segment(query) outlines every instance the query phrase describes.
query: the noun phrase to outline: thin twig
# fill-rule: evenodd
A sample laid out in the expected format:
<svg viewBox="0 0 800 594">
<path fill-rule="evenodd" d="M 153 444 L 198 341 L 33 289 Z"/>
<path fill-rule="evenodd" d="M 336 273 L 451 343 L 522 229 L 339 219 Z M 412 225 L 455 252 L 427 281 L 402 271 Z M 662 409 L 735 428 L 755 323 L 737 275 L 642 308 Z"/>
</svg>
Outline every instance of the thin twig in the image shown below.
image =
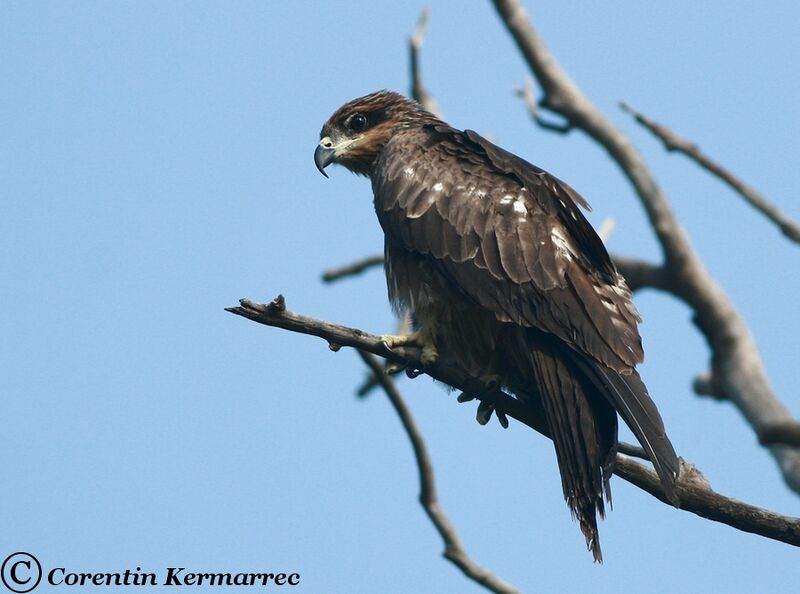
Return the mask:
<svg viewBox="0 0 800 594">
<path fill-rule="evenodd" d="M 672 291 L 669 278 L 664 267 L 636 259 L 614 254 L 612 259 L 617 269 L 625 278 L 630 289 L 634 291 L 644 288 L 654 288 L 670 292 Z"/>
<path fill-rule="evenodd" d="M 530 116 L 541 128 L 560 134 L 568 134 L 573 128 L 569 122 L 559 123 L 548 121 L 541 116 L 539 107 L 534 96 L 533 83 L 531 79 L 527 79 L 522 88 L 516 90 L 516 94 L 522 98 Z"/>
<path fill-rule="evenodd" d="M 740 411 L 757 434 L 763 426 L 794 421 L 789 411 L 770 386 L 755 342 L 746 324 L 727 295 L 711 276 L 700 259 L 641 155 L 626 136 L 604 115 L 591 102 L 562 68 L 531 24 L 527 14 L 518 0 L 493 0 L 494 6 L 536 78 L 543 94 L 539 104 L 562 116 L 573 126 L 583 131 L 606 150 L 631 183 L 645 211 L 662 250 L 665 262 L 663 267 L 672 293 L 693 309 L 695 324 L 705 337 L 711 351 L 711 370 L 715 387 Z M 788 486 L 800 494 L 800 449 L 781 446 L 768 446 Z"/>
<path fill-rule="evenodd" d="M 700 166 L 720 179 L 746 200 L 748 203 L 774 223 L 787 238 L 800 244 L 800 225 L 782 212 L 767 200 L 764 196 L 717 163 L 701 152 L 698 146 L 690 142 L 673 131 L 638 112 L 624 102 L 620 102 L 621 109 L 633 116 L 636 121 L 662 141 L 666 150 L 682 153 L 694 161 Z"/>
<path fill-rule="evenodd" d="M 491 591 L 500 594 L 519 594 L 518 590 L 472 560 L 466 552 L 457 532 L 442 508 L 438 498 L 431 459 L 421 433 L 394 382 L 385 372 L 381 364 L 370 354 L 358 348 L 357 351 L 385 392 L 400 420 L 410 440 L 417 463 L 420 485 L 419 502 L 443 540 L 445 545 L 443 556 L 454 564 L 469 578 Z"/>
<path fill-rule="evenodd" d="M 327 270 L 322 274 L 322 280 L 327 283 L 333 282 L 349 276 L 354 276 L 360 274 L 370 268 L 384 265 L 384 259 L 383 255 L 376 255 L 365 258 L 344 266 Z"/>
<path fill-rule="evenodd" d="M 323 338 L 335 352 L 342 346 L 354 347 L 413 368 L 422 369 L 419 349 L 401 347 L 390 350 L 378 336 L 356 329 L 294 313 L 286 309 L 283 297 L 279 295 L 271 304 L 261 304 L 245 299 L 240 300 L 240 306 L 225 309 L 230 312 L 262 324 Z M 678 485 L 680 508 L 735 528 L 800 547 L 800 519 L 781 515 L 717 494 L 702 480 L 685 480 L 683 470 Z M 425 373 L 437 380 L 470 394 L 475 394 L 480 401 L 492 403 L 497 410 L 545 435 L 549 434 L 545 422 L 528 405 L 498 390 L 487 392 L 483 383 L 459 369 L 438 362 L 424 369 Z M 618 454 L 615 473 L 625 480 L 638 486 L 663 501 L 667 502 L 656 473 Z"/>
<path fill-rule="evenodd" d="M 649 461 L 649 457 L 645 450 L 641 447 L 630 444 L 624 443 L 619 443 L 617 447 L 618 453 L 637 458 Z"/>
<path fill-rule="evenodd" d="M 429 15 L 429 10 L 426 6 L 421 12 L 417 26 L 414 33 L 409 39 L 410 62 L 411 78 L 411 96 L 422 105 L 424 109 L 440 118 L 442 117 L 437 103 L 433 96 L 429 94 L 422 82 L 421 71 L 419 63 L 419 56 L 424 41 Z"/>
</svg>

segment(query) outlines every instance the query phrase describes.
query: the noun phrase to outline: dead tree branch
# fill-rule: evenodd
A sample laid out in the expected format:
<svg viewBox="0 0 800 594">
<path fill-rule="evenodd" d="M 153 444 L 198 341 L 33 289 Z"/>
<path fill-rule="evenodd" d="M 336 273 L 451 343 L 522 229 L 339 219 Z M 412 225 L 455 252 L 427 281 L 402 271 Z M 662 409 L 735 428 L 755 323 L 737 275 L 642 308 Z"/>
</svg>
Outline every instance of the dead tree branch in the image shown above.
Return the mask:
<svg viewBox="0 0 800 594">
<path fill-rule="evenodd" d="M 619 442 L 617 449 L 618 453 L 637 458 L 644 460 L 650 460 L 646 452 L 642 447 L 627 443 L 623 442 Z"/>
<path fill-rule="evenodd" d="M 764 536 L 769 532 L 772 538 L 800 547 L 800 518 L 784 516 L 775 513 L 714 492 L 704 477 L 690 465 L 683 463 L 679 488 L 679 496 L 681 500 L 681 508 L 707 519 L 731 525 L 730 518 L 736 518 L 736 529 Z M 663 502 L 669 504 L 661 488 L 659 479 L 655 472 L 622 455 L 618 455 L 615 464 L 615 474 L 649 493 Z"/>
<path fill-rule="evenodd" d="M 327 283 L 333 282 L 345 277 L 358 275 L 370 268 L 384 265 L 384 255 L 375 255 L 357 261 L 347 265 L 325 271 L 322 276 L 322 280 Z"/>
<path fill-rule="evenodd" d="M 533 83 L 530 79 L 527 79 L 522 88 L 516 90 L 516 94 L 523 99 L 529 114 L 536 124 L 542 128 L 560 134 L 567 134 L 572 130 L 572 126 L 569 122 L 563 123 L 552 122 L 546 119 L 541 116 L 539 107 L 534 96 Z"/>
<path fill-rule="evenodd" d="M 636 259 L 613 254 L 612 259 L 618 270 L 625 278 L 630 289 L 634 291 L 644 288 L 653 288 L 665 291 L 670 292 L 671 290 L 667 273 L 664 267 Z"/>
<path fill-rule="evenodd" d="M 781 515 L 717 494 L 705 481 L 695 478 L 700 474 L 687 469 L 685 464 L 677 486 L 682 509 L 735 528 L 800 547 L 800 519 Z M 294 313 L 286 309 L 284 298 L 280 295 L 269 304 L 259 304 L 243 298 L 239 305 L 225 310 L 265 325 L 319 337 L 327 341 L 331 350 L 337 351 L 343 346 L 350 346 L 416 369 L 422 368 L 419 358 L 419 350 L 414 348 L 401 348 L 389 349 L 378 336 L 356 329 Z M 423 370 L 433 378 L 493 405 L 498 411 L 546 435 L 547 431 L 544 419 L 532 413 L 531 408 L 499 390 L 487 391 L 481 382 L 456 368 L 437 363 Z M 666 497 L 654 472 L 622 455 L 617 455 L 615 474 L 666 502 Z"/>
<path fill-rule="evenodd" d="M 419 63 L 419 56 L 424 41 L 429 15 L 429 11 L 427 7 L 421 12 L 415 32 L 409 39 L 410 62 L 411 76 L 411 94 L 414 99 L 422 105 L 424 109 L 440 117 L 441 113 L 438 105 L 433 96 L 429 94 L 422 81 Z"/>
<path fill-rule="evenodd" d="M 490 591 L 500 594 L 519 594 L 518 590 L 472 560 L 466 552 L 459 536 L 451 522 L 444 512 L 438 498 L 432 464 L 422 435 L 394 382 L 374 356 L 358 348 L 359 354 L 385 392 L 399 418 L 410 440 L 416 460 L 419 474 L 420 488 L 419 502 L 444 541 L 445 547 L 443 556 L 457 566 L 465 575 Z"/>
<path fill-rule="evenodd" d="M 493 0 L 496 9 L 538 82 L 543 94 L 539 104 L 560 115 L 574 127 L 583 131 L 604 148 L 629 180 L 645 210 L 663 253 L 665 274 L 670 292 L 684 301 L 695 312 L 695 323 L 705 337 L 711 352 L 711 371 L 714 384 L 725 397 L 738 408 L 757 434 L 766 426 L 793 421 L 789 411 L 770 387 L 756 344 L 747 326 L 726 294 L 711 276 L 693 248 L 684 229 L 675 216 L 667 200 L 640 154 L 625 135 L 593 105 L 562 68 L 531 24 L 527 14 L 518 0 Z M 790 488 L 800 494 L 800 449 L 783 446 L 767 446 L 778 463 L 785 481 Z"/>
<path fill-rule="evenodd" d="M 700 166 L 721 180 L 741 196 L 752 206 L 777 225 L 781 232 L 789 239 L 800 244 L 800 225 L 782 212 L 767 200 L 764 196 L 717 163 L 701 152 L 698 146 L 690 142 L 673 131 L 638 112 L 622 101 L 619 106 L 634 117 L 635 121 L 655 135 L 663 144 L 666 150 L 670 152 L 678 152 L 684 154 Z"/>
</svg>

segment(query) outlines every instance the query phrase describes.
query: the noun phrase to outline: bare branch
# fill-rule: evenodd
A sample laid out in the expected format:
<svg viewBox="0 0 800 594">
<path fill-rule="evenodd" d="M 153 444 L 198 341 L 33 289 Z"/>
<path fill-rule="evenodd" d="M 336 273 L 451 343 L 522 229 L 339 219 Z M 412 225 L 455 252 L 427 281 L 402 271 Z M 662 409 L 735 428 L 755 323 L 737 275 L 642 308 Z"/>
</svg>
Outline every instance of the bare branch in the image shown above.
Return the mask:
<svg viewBox="0 0 800 594">
<path fill-rule="evenodd" d="M 432 464 L 422 435 L 417 427 L 412 415 L 393 381 L 385 372 L 382 366 L 371 354 L 359 349 L 359 354 L 385 392 L 400 420 L 411 442 L 418 468 L 420 487 L 419 502 L 444 541 L 445 547 L 443 556 L 457 566 L 465 575 L 490 591 L 500 594 L 519 594 L 518 590 L 472 560 L 466 552 L 460 538 L 452 524 L 444 512 L 438 499 Z"/>
<path fill-rule="evenodd" d="M 800 518 L 785 516 L 724 496 L 713 491 L 706 480 L 690 465 L 683 463 L 681 473 L 681 480 L 678 486 L 678 492 L 681 502 L 681 508 L 707 519 L 732 525 L 730 518 L 736 518 L 735 528 L 743 531 L 768 537 L 800 547 Z M 659 479 L 655 472 L 624 456 L 618 455 L 615 464 L 615 474 L 668 504 L 668 500 L 662 491 Z"/>
<path fill-rule="evenodd" d="M 423 369 L 419 359 L 419 348 L 402 348 L 388 349 L 379 337 L 360 330 L 305 316 L 286 310 L 283 296 L 278 296 L 271 304 L 261 304 L 245 299 L 240 300 L 240 306 L 225 310 L 262 324 L 323 338 L 335 352 L 342 346 L 351 346 L 413 368 Z M 695 474 L 682 472 L 677 486 L 682 509 L 735 528 L 800 547 L 800 519 L 781 515 L 725 497 L 714 492 L 706 483 L 692 478 Z M 494 405 L 497 410 L 545 435 L 549 434 L 544 419 L 534 413 L 531 407 L 498 390 L 487 391 L 482 383 L 459 369 L 438 362 L 424 369 L 425 373 L 437 380 Z M 668 501 L 654 472 L 622 455 L 617 455 L 615 474 L 636 485 L 663 501 Z"/>
<path fill-rule="evenodd" d="M 619 272 L 625 278 L 629 288 L 633 291 L 643 288 L 655 288 L 670 292 L 672 291 L 667 273 L 664 267 L 639 260 L 618 255 L 612 255 L 612 259 Z"/>
<path fill-rule="evenodd" d="M 724 400 L 725 396 L 716 385 L 711 372 L 706 371 L 696 375 L 692 383 L 693 389 L 698 396 L 707 396 L 719 400 Z"/>
<path fill-rule="evenodd" d="M 322 280 L 327 283 L 337 281 L 343 278 L 360 274 L 370 268 L 383 265 L 384 261 L 383 255 L 376 255 L 365 258 L 344 266 L 327 270 L 322 274 Z"/>
<path fill-rule="evenodd" d="M 419 55 L 423 44 L 428 22 L 429 10 L 426 6 L 421 12 L 415 32 L 409 39 L 410 62 L 411 76 L 411 96 L 422 105 L 425 110 L 441 118 L 441 113 L 438 105 L 433 96 L 429 94 L 422 82 L 420 65 L 419 64 Z"/>
<path fill-rule="evenodd" d="M 533 89 L 533 84 L 531 80 L 527 79 L 524 84 L 523 88 L 516 90 L 516 94 L 522 98 L 525 104 L 529 114 L 536 124 L 542 128 L 556 133 L 563 134 L 569 133 L 573 127 L 569 122 L 563 123 L 559 123 L 551 122 L 541 117 L 539 107 L 534 96 Z"/>
<path fill-rule="evenodd" d="M 617 448 L 618 453 L 637 458 L 649 461 L 649 457 L 646 451 L 642 447 L 622 442 L 619 442 Z"/>
<path fill-rule="evenodd" d="M 633 116 L 635 120 L 662 141 L 666 150 L 680 152 L 687 156 L 703 168 L 717 177 L 739 194 L 752 206 L 777 225 L 783 234 L 789 239 L 800 244 L 800 225 L 782 212 L 772 204 L 761 194 L 700 151 L 699 147 L 685 139 L 670 129 L 650 119 L 621 101 L 619 106 L 625 111 Z"/>
<path fill-rule="evenodd" d="M 672 293 L 681 299 L 694 310 L 696 324 L 706 339 L 711 351 L 711 369 L 715 385 L 739 410 L 757 434 L 763 426 L 794 421 L 788 410 L 769 385 L 756 344 L 748 328 L 728 297 L 705 268 L 642 157 L 625 135 L 592 104 L 557 62 L 533 27 L 518 0 L 493 0 L 494 5 L 536 78 L 544 95 L 539 103 L 562 116 L 573 126 L 583 131 L 604 148 L 629 180 L 645 210 L 664 255 L 664 267 Z M 777 462 L 787 485 L 800 494 L 800 448 L 770 446 L 769 450 Z"/>
</svg>

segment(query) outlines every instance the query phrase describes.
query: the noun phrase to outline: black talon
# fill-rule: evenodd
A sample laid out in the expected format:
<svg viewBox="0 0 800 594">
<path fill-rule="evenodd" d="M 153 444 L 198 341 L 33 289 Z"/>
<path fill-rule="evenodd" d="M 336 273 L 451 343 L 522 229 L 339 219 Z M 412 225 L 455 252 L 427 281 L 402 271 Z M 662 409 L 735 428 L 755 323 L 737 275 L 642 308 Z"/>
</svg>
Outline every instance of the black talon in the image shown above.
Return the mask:
<svg viewBox="0 0 800 594">
<path fill-rule="evenodd" d="M 494 402 L 482 401 L 481 402 L 478 407 L 476 417 L 478 423 L 482 425 L 486 425 L 490 420 L 493 412 L 495 412 L 495 406 Z"/>
<path fill-rule="evenodd" d="M 509 425 L 509 422 L 507 417 L 505 413 L 499 410 L 495 410 L 495 413 L 499 422 L 504 429 L 507 429 Z"/>
<path fill-rule="evenodd" d="M 413 379 L 424 373 L 422 370 L 409 367 L 405 370 L 408 378 Z"/>
<path fill-rule="evenodd" d="M 462 392 L 457 398 L 458 403 L 463 403 L 468 402 L 473 400 L 477 397 L 476 396 L 472 394 L 468 394 L 467 392 Z"/>
<path fill-rule="evenodd" d="M 500 386 L 496 381 L 492 380 L 486 384 L 478 392 L 462 392 L 457 398 L 458 403 L 465 403 L 476 399 L 480 400 L 476 416 L 478 422 L 482 425 L 486 425 L 491 419 L 492 413 L 496 414 L 499 422 L 503 428 L 508 428 L 509 424 L 507 416 L 501 411 L 496 410 L 494 399 L 491 395 L 498 390 Z"/>
</svg>

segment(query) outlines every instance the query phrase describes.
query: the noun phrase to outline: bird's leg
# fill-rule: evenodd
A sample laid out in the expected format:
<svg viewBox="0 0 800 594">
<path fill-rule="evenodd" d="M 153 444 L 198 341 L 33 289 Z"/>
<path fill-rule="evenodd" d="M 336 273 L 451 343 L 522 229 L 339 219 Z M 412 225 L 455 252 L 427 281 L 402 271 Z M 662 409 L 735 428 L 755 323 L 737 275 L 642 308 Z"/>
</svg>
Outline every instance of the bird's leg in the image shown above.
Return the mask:
<svg viewBox="0 0 800 594">
<path fill-rule="evenodd" d="M 381 336 L 381 339 L 390 349 L 398 346 L 411 346 L 421 348 L 420 362 L 424 365 L 429 365 L 435 363 L 439 356 L 434 339 L 434 331 L 431 325 L 423 325 L 419 330 L 407 335 L 387 335 Z"/>
<path fill-rule="evenodd" d="M 484 385 L 487 389 L 496 388 L 501 386 L 505 383 L 504 378 L 499 371 L 502 369 L 501 360 L 501 350 L 495 349 L 483 368 L 483 372 L 478 378 Z"/>
</svg>

